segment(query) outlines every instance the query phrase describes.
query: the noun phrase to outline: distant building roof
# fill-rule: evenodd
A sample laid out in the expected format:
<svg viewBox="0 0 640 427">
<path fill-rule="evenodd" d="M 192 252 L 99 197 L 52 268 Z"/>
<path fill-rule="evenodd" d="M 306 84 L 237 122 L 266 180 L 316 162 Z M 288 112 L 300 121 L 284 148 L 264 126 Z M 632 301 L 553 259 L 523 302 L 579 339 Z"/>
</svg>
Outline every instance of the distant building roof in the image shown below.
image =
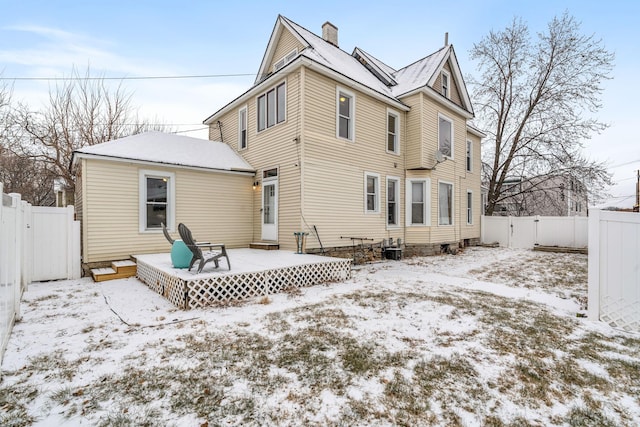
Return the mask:
<svg viewBox="0 0 640 427">
<path fill-rule="evenodd" d="M 255 172 L 254 168 L 225 143 L 178 135 L 159 132 L 146 132 L 82 148 L 74 151 L 74 158 L 90 156 L 98 156 L 108 158 L 150 162 L 162 164 L 226 171 Z"/>
</svg>

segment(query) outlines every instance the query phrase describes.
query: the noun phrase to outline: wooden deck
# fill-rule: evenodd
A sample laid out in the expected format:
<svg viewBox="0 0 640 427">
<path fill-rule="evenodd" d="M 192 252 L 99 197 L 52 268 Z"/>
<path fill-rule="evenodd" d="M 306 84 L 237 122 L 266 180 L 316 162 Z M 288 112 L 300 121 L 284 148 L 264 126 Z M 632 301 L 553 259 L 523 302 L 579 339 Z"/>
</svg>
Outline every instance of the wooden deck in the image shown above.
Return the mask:
<svg viewBox="0 0 640 427">
<path fill-rule="evenodd" d="M 304 254 L 296 254 L 288 251 L 274 250 L 267 251 L 254 249 L 232 249 L 227 251 L 232 265 L 232 270 L 227 269 L 226 260 L 221 260 L 220 267 L 216 269 L 213 263 L 207 264 L 200 274 L 196 273 L 195 268 L 191 271 L 173 268 L 169 254 L 157 254 L 135 255 L 137 266 L 137 277 L 151 289 L 164 296 L 180 309 L 188 309 L 204 307 L 217 303 L 238 300 L 281 292 L 286 289 L 304 287 L 329 282 L 343 281 L 351 277 L 351 259 L 346 259 Z"/>
</svg>

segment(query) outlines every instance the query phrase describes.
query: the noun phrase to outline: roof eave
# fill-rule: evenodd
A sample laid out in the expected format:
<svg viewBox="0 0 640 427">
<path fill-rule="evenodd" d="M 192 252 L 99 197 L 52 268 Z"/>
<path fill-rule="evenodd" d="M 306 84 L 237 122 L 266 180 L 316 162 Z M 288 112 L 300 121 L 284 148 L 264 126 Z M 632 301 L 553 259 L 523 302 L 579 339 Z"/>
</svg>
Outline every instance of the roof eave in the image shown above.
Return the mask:
<svg viewBox="0 0 640 427">
<path fill-rule="evenodd" d="M 410 107 L 395 98 L 383 94 L 361 83 L 322 64 L 307 57 L 303 56 L 301 58 L 302 64 L 313 70 L 353 88 L 365 93 L 383 102 L 388 103 L 403 111 L 410 111 Z"/>
<path fill-rule="evenodd" d="M 403 94 L 398 96 L 399 99 L 407 97 L 413 95 L 417 93 L 422 93 L 428 96 L 436 101 L 453 110 L 457 112 L 468 120 L 474 117 L 473 113 L 456 104 L 452 101 L 450 99 L 446 98 L 432 88 L 427 86 L 423 86 L 407 92 Z"/>
<path fill-rule="evenodd" d="M 483 132 L 480 130 L 469 124 L 467 124 L 467 131 L 472 134 L 482 139 L 486 137 L 487 135 Z"/>
<path fill-rule="evenodd" d="M 207 167 L 170 163 L 166 162 L 145 160 L 99 154 L 88 153 L 84 153 L 76 151 L 74 154 L 74 158 L 79 159 L 85 158 L 86 159 L 94 159 L 130 163 L 155 166 L 161 165 L 163 166 L 184 169 L 222 173 L 241 174 L 253 176 L 256 172 L 255 169 L 232 168 L 228 169 L 211 168 Z"/>
<path fill-rule="evenodd" d="M 247 99 L 262 91 L 264 87 L 269 85 L 275 78 L 284 78 L 289 74 L 293 73 L 301 64 L 301 58 L 300 56 L 286 65 L 275 73 L 272 74 L 250 88 L 242 94 L 227 104 L 204 120 L 202 124 L 211 125 L 221 116 L 225 114 L 234 108 L 239 104 L 245 103 Z"/>
</svg>

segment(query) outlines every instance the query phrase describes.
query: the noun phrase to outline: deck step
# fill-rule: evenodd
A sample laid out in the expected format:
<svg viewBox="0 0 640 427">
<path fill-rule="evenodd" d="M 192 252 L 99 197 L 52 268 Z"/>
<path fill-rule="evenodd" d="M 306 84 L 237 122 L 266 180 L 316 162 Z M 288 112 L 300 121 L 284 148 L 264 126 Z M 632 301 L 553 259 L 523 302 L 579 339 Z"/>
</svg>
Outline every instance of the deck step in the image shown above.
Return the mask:
<svg viewBox="0 0 640 427">
<path fill-rule="evenodd" d="M 279 249 L 279 245 L 278 243 L 270 242 L 254 242 L 249 244 L 251 249 L 270 250 L 277 250 Z"/>
<path fill-rule="evenodd" d="M 135 262 L 130 260 L 124 260 L 120 261 L 115 261 L 111 263 L 111 267 L 91 269 L 91 273 L 94 280 L 96 282 L 125 278 L 136 276 L 137 272 L 137 266 Z"/>
</svg>

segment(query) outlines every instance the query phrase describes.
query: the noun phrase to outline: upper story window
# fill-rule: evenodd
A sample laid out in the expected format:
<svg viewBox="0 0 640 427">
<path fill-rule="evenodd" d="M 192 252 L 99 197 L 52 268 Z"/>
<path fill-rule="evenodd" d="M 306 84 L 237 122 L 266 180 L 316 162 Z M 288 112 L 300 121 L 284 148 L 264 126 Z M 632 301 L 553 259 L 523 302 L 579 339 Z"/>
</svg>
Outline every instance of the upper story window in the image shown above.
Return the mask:
<svg viewBox="0 0 640 427">
<path fill-rule="evenodd" d="M 286 87 L 284 82 L 261 95 L 257 99 L 257 119 L 258 131 L 261 131 L 284 121 L 286 117 Z"/>
<path fill-rule="evenodd" d="M 441 73 L 441 86 L 442 84 L 441 92 L 444 97 L 449 98 L 450 94 L 450 87 L 449 89 L 450 82 L 450 78 L 449 73 L 443 70 Z"/>
<path fill-rule="evenodd" d="M 452 120 L 440 114 L 439 113 L 438 140 L 438 148 L 443 155 L 449 157 L 453 158 L 453 124 Z"/>
<path fill-rule="evenodd" d="M 365 172 L 365 213 L 379 213 L 380 183 L 380 175 L 373 173 Z"/>
<path fill-rule="evenodd" d="M 472 172 L 472 141 L 468 140 L 467 139 L 466 146 L 466 171 L 468 172 Z"/>
<path fill-rule="evenodd" d="M 354 139 L 354 122 L 355 100 L 355 95 L 348 91 L 338 88 L 337 91 L 337 136 L 346 139 L 353 141 Z"/>
<path fill-rule="evenodd" d="M 162 171 L 142 170 L 139 173 L 139 231 L 142 232 L 153 230 L 160 230 L 162 222 L 171 230 L 174 224 L 175 206 L 175 174 Z"/>
<path fill-rule="evenodd" d="M 387 152 L 398 154 L 399 152 L 399 115 L 389 109 L 387 112 L 387 146 L 386 148 Z"/>
<path fill-rule="evenodd" d="M 273 71 L 275 72 L 282 68 L 296 57 L 298 52 L 297 49 L 295 49 L 289 53 L 279 60 L 273 65 Z"/>
<path fill-rule="evenodd" d="M 238 121 L 239 125 L 238 142 L 238 149 L 242 150 L 247 148 L 247 107 L 245 106 L 239 110 L 239 114 Z"/>
</svg>

